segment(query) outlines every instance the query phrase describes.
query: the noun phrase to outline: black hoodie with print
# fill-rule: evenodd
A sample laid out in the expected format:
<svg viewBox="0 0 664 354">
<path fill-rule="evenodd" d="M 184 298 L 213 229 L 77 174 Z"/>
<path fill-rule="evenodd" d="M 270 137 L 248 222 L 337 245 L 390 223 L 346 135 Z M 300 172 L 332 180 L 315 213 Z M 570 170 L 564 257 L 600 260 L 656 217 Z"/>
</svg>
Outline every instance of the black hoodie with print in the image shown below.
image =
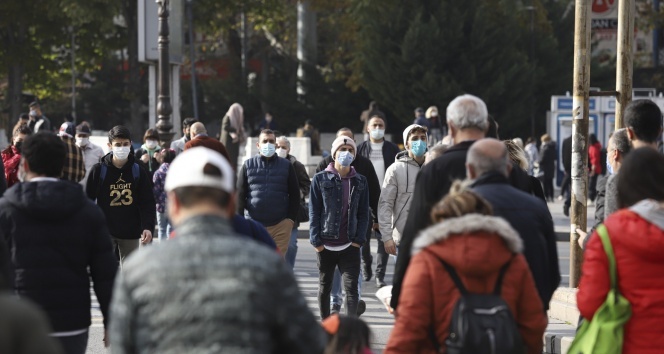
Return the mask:
<svg viewBox="0 0 664 354">
<path fill-rule="evenodd" d="M 112 164 L 112 153 L 108 153 L 96 164 L 91 169 L 86 187 L 86 192 L 89 198 L 96 201 L 105 214 L 108 227 L 112 236 L 121 239 L 139 239 L 144 229 L 154 233 L 156 209 L 155 199 L 152 190 L 152 181 L 144 167 L 139 167 L 140 176 L 135 182 L 132 170 L 135 160 L 134 156 L 130 154 L 127 162 L 120 170 Z M 101 181 L 101 164 L 107 165 L 106 177 Z"/>
</svg>

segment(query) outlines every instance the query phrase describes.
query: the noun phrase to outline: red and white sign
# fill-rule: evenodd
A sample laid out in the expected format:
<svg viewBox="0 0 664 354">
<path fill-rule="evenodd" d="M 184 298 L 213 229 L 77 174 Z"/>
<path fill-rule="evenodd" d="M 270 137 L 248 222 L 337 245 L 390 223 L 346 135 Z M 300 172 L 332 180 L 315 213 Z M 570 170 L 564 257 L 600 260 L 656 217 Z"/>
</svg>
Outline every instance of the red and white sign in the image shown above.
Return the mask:
<svg viewBox="0 0 664 354">
<path fill-rule="evenodd" d="M 592 6 L 592 10 L 593 14 L 599 14 L 599 15 L 608 13 L 612 12 L 618 2 L 617 0 L 593 0 Z"/>
</svg>

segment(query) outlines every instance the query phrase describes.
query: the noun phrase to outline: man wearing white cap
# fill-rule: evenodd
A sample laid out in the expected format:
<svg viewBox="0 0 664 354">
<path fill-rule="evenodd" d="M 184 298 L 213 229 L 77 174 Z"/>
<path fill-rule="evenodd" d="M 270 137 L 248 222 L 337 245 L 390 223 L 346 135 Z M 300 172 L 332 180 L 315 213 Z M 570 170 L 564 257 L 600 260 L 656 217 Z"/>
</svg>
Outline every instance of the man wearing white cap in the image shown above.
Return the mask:
<svg viewBox="0 0 664 354">
<path fill-rule="evenodd" d="M 407 150 L 398 154 L 395 162 L 387 169 L 383 184 L 378 206 L 378 218 L 380 230 L 386 253 L 396 255 L 396 248 L 404 228 L 410 207 L 411 196 L 415 186 L 416 178 L 424 162 L 427 149 L 427 128 L 413 123 L 403 131 L 403 141 Z"/>
<path fill-rule="evenodd" d="M 322 353 L 325 343 L 325 336 L 302 296 L 290 268 L 277 253 L 244 236 L 235 234 L 229 220 L 235 213 L 234 172 L 227 160 L 218 153 L 203 147 L 195 147 L 180 154 L 171 165 L 165 181 L 169 218 L 176 227 L 176 239 L 136 251 L 124 264 L 122 275 L 117 279 L 113 295 L 110 339 L 114 353 L 152 352 L 157 353 L 206 353 L 223 351 L 233 353 Z"/>
<path fill-rule="evenodd" d="M 309 205 L 310 223 L 310 242 L 316 248 L 320 273 L 318 299 L 321 319 L 330 316 L 330 296 L 335 268 L 338 267 L 342 275 L 344 288 L 346 293 L 346 315 L 356 316 L 359 298 L 358 281 L 360 270 L 360 246 L 366 241 L 366 231 L 370 222 L 368 185 L 365 177 L 357 173 L 351 165 L 356 152 L 356 145 L 352 138 L 340 136 L 333 141 L 331 152 L 335 160 L 323 171 L 316 174 L 312 180 Z"/>
</svg>

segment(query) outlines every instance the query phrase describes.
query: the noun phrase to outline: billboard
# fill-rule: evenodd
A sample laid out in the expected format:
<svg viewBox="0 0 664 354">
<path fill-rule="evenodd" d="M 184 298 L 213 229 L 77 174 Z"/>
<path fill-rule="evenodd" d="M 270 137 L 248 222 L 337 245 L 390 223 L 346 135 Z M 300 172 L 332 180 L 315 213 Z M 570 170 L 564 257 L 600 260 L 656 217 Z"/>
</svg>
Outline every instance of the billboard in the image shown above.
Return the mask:
<svg viewBox="0 0 664 354">
<path fill-rule="evenodd" d="M 597 59 L 601 65 L 610 66 L 615 66 L 617 49 L 618 9 L 619 0 L 593 0 L 592 5 L 592 17 L 591 21 L 592 33 L 592 54 L 593 58 Z M 653 39 L 652 30 L 642 23 L 645 16 L 653 6 L 650 0 L 636 3 L 635 10 L 634 49 L 634 67 L 642 68 L 653 67 Z"/>
<path fill-rule="evenodd" d="M 155 64 L 159 60 L 158 44 L 158 33 L 159 27 L 158 6 L 155 0 L 138 0 L 138 20 L 139 40 L 138 46 L 139 62 Z M 183 64 L 183 58 L 184 18 L 184 0 L 169 0 L 170 13 L 168 21 L 169 23 L 169 55 L 171 64 Z"/>
</svg>

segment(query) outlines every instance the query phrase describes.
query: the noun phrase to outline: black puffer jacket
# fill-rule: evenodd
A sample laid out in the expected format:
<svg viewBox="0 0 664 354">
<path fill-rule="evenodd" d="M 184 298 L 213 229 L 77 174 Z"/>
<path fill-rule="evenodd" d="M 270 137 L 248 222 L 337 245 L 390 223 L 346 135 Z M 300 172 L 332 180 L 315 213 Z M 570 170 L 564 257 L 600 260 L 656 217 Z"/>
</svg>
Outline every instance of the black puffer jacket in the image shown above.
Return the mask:
<svg viewBox="0 0 664 354">
<path fill-rule="evenodd" d="M 117 264 L 112 248 L 111 241 L 102 212 L 94 203 L 87 198 L 80 185 L 65 181 L 40 181 L 36 182 L 19 183 L 8 189 L 0 200 L 0 236 L 6 241 L 10 254 L 10 281 L 16 293 L 37 303 L 47 314 L 54 332 L 78 330 L 89 327 L 91 323 L 90 277 L 93 281 L 95 292 L 106 321 Z"/>
</svg>

